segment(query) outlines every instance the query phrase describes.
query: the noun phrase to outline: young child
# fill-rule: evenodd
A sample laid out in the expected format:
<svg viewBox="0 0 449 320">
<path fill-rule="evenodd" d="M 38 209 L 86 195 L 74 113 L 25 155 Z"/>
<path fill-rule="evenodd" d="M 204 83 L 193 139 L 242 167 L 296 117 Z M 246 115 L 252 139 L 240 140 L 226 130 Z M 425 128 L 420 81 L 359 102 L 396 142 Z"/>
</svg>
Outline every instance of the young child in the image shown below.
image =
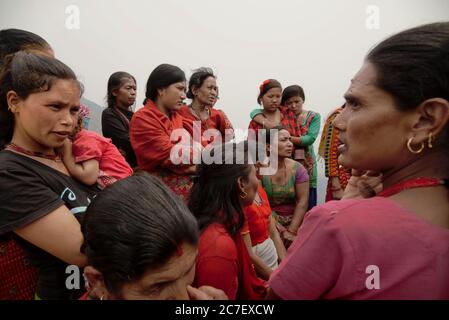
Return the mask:
<svg viewBox="0 0 449 320">
<path fill-rule="evenodd" d="M 81 105 L 78 121 L 77 125 L 72 135 L 72 139 L 66 139 L 62 152 L 63 161 L 72 176 L 87 185 L 92 185 L 96 183 L 102 188 L 104 188 L 118 180 L 129 176 L 134 172 L 117 148 L 112 142 L 111 139 L 105 138 L 95 132 L 84 129 L 88 124 L 90 110 L 85 106 Z"/>
</svg>

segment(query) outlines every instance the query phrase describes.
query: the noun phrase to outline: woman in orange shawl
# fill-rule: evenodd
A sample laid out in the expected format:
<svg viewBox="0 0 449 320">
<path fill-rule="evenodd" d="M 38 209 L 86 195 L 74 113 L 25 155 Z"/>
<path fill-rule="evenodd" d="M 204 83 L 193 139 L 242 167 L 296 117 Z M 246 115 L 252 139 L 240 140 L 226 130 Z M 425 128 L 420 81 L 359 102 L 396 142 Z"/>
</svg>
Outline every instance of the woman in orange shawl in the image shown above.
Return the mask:
<svg viewBox="0 0 449 320">
<path fill-rule="evenodd" d="M 150 75 L 147 82 L 144 106 L 135 113 L 130 124 L 130 138 L 132 146 L 135 152 L 139 168 L 159 177 L 177 194 L 186 199 L 192 185 L 191 175 L 195 173 L 196 167 L 192 162 L 186 163 L 173 160 L 178 155 L 176 146 L 187 141 L 186 148 L 191 143 L 190 138 L 193 132 L 191 121 L 181 116 L 178 112 L 186 96 L 186 80 L 184 72 L 178 67 L 167 64 L 157 66 Z M 183 136 L 174 133 L 177 128 Z"/>
</svg>

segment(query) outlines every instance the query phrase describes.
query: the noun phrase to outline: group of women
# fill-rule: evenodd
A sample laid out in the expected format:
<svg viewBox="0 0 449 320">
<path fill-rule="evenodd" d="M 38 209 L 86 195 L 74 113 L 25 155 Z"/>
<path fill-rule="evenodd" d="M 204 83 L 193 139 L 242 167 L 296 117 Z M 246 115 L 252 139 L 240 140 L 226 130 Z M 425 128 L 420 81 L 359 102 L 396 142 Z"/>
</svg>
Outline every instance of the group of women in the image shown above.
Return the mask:
<svg viewBox="0 0 449 320">
<path fill-rule="evenodd" d="M 94 299 L 257 299 L 270 298 L 293 299 L 449 299 L 449 95 L 449 22 L 420 26 L 392 36 L 372 48 L 345 94 L 346 103 L 337 113 L 331 124 L 338 132 L 338 164 L 353 170 L 340 200 L 316 206 L 316 167 L 312 145 L 319 130 L 320 117 L 317 113 L 303 110 L 304 93 L 298 85 L 283 89 L 278 81 L 272 79 L 262 82 L 257 100 L 263 108 L 252 111 L 250 129 L 263 129 L 268 153 L 277 153 L 278 169 L 274 175 L 261 176 L 264 163 L 259 162 L 247 140 L 237 144 L 226 140 L 232 127 L 223 111 L 213 108 L 219 96 L 216 78 L 210 69 L 198 69 L 187 84 L 184 72 L 176 66 L 165 64 L 158 66 L 148 77 L 144 106 L 133 114 L 129 108 L 135 102 L 136 80 L 127 73 L 113 73 L 108 84 L 108 107 L 102 117 L 104 136 L 110 138 L 137 173 L 100 190 L 95 186 L 84 185 L 71 177 L 58 152 L 77 124 L 82 87 L 71 69 L 54 57 L 54 52 L 45 40 L 31 33 L 12 29 L 0 31 L 1 66 L 0 87 L 0 239 L 3 250 L 0 256 L 0 292 L 2 298 L 71 299 L 75 298 Z M 221 141 L 206 135 L 197 146 L 223 161 L 175 164 L 170 153 L 181 142 L 171 140 L 173 130 L 182 129 L 192 136 L 196 129 L 203 133 L 212 127 L 221 133 Z M 66 265 L 75 265 L 84 268 L 87 290 L 75 290 L 65 287 Z M 380 275 L 371 278 L 370 270 L 380 270 Z M 24 253 L 34 268 L 23 262 Z M 193 101 L 190 105 L 183 104 L 187 96 Z M 380 282 L 370 285 L 370 278 Z"/>
</svg>

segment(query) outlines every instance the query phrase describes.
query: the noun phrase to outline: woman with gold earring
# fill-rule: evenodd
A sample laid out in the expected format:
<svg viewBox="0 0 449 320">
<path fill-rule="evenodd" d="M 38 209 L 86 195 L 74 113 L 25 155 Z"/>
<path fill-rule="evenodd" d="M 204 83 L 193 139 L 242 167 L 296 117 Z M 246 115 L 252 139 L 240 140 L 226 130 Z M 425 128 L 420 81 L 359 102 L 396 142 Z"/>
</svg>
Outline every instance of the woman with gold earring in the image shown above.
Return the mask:
<svg viewBox="0 0 449 320">
<path fill-rule="evenodd" d="M 341 113 L 334 119 L 333 124 L 339 131 L 338 162 L 345 167 L 362 172 L 366 171 L 382 173 L 383 190 L 368 199 L 348 199 L 328 202 L 311 210 L 306 216 L 297 238 L 285 260 L 270 278 L 271 296 L 289 299 L 449 299 L 449 183 L 449 22 L 425 25 L 401 32 L 383 41 L 369 52 L 361 69 L 353 78 L 345 95 L 346 103 Z M 345 191 L 353 188 L 354 174 Z"/>
</svg>

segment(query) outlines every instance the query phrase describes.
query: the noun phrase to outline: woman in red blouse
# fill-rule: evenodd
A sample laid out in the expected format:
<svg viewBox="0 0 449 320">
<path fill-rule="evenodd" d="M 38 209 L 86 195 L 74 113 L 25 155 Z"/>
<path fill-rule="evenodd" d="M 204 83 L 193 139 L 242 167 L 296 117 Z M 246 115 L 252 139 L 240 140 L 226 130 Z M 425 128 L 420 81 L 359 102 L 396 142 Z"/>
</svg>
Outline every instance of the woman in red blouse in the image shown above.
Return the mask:
<svg viewBox="0 0 449 320">
<path fill-rule="evenodd" d="M 201 233 L 200 237 L 194 284 L 198 286 L 208 285 L 223 290 L 230 299 L 246 300 L 261 299 L 265 297 L 266 291 L 266 283 L 257 277 L 246 246 L 243 240 L 241 233 L 245 218 L 244 207 L 252 204 L 255 198 L 259 182 L 257 178 L 255 166 L 246 161 L 242 164 L 236 164 L 236 159 L 243 154 L 235 155 L 239 152 L 244 152 L 244 159 L 247 160 L 247 143 L 240 143 L 231 147 L 223 145 L 215 147 L 214 152 L 222 152 L 222 164 L 202 164 L 199 168 L 197 180 L 193 186 L 190 198 L 189 207 L 198 220 Z M 230 149 L 234 152 L 224 152 L 229 150 Z"/>
</svg>

